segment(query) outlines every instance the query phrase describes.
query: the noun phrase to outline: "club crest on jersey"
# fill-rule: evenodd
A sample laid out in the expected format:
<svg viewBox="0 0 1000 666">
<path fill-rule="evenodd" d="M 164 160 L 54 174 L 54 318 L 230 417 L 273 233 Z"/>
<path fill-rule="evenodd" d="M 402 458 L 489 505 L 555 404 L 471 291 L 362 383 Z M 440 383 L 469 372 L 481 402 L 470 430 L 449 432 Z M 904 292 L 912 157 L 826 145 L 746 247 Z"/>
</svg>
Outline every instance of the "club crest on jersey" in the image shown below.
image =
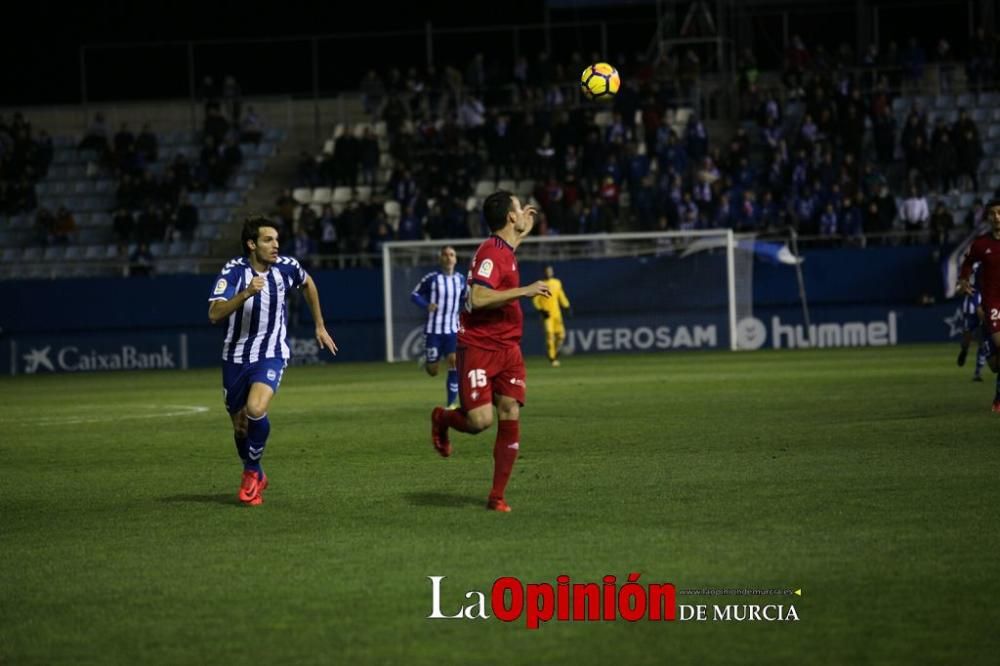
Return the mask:
<svg viewBox="0 0 1000 666">
<path fill-rule="evenodd" d="M 480 266 L 477 272 L 478 275 L 485 278 L 489 278 L 491 276 L 494 265 L 491 259 L 485 259 Z"/>
<path fill-rule="evenodd" d="M 267 373 L 267 378 L 269 381 L 273 381 L 277 378 L 277 373 L 273 370 L 268 370 Z"/>
<path fill-rule="evenodd" d="M 219 295 L 224 293 L 228 285 L 226 280 L 220 278 L 216 284 L 213 295 Z"/>
</svg>

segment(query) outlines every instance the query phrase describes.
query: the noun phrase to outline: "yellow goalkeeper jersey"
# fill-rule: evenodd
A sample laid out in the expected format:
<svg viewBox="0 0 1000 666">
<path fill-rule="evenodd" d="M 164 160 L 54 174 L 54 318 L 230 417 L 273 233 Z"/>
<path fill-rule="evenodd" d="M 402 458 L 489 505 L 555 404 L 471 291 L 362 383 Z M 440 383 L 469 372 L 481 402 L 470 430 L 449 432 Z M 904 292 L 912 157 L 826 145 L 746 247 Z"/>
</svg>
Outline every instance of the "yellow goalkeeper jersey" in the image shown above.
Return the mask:
<svg viewBox="0 0 1000 666">
<path fill-rule="evenodd" d="M 561 315 L 562 309 L 569 309 L 570 303 L 566 295 L 561 282 L 558 278 L 542 280 L 548 285 L 551 293 L 551 297 L 547 298 L 543 296 L 535 296 L 532 300 L 534 307 L 538 310 L 542 310 L 548 312 L 550 317 L 554 319 L 562 319 Z"/>
</svg>

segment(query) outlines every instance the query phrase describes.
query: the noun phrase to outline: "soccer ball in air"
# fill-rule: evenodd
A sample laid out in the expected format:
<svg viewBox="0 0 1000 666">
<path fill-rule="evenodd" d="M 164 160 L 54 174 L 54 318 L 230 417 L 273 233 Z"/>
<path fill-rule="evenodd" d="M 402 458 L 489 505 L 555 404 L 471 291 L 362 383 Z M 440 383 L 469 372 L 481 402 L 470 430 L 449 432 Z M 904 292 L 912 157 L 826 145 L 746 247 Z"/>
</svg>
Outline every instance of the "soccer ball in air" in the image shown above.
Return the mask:
<svg viewBox="0 0 1000 666">
<path fill-rule="evenodd" d="M 616 69 L 606 63 L 596 63 L 586 68 L 581 75 L 581 89 L 584 96 L 589 99 L 610 99 L 617 93 L 620 87 L 620 77 Z"/>
</svg>

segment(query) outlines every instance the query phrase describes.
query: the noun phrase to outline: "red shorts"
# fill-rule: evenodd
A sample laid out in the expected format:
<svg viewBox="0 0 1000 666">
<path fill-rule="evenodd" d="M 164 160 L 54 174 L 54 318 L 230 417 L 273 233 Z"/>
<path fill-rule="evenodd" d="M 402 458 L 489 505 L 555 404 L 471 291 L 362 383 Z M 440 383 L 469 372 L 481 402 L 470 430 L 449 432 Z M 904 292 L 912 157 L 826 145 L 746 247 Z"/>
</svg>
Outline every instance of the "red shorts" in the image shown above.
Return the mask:
<svg viewBox="0 0 1000 666">
<path fill-rule="evenodd" d="M 1000 332 L 1000 302 L 995 301 L 989 302 L 984 299 L 982 305 L 985 317 L 985 324 L 991 336 Z"/>
<path fill-rule="evenodd" d="M 494 397 L 494 393 L 515 399 L 523 406 L 525 402 L 525 388 L 526 371 L 520 347 L 515 345 L 501 351 L 487 350 L 475 347 L 459 347 L 457 351 L 456 364 L 459 377 L 459 392 L 462 408 L 466 412 L 483 405 L 492 404 Z"/>
</svg>

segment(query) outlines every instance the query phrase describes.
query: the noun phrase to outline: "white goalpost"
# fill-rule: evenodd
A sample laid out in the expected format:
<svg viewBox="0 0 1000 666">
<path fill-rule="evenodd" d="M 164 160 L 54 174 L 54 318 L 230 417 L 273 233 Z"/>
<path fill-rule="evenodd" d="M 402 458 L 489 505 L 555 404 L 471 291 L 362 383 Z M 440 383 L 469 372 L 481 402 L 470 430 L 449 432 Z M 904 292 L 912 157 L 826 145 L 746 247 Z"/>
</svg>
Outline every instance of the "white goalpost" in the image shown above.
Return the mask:
<svg viewBox="0 0 1000 666">
<path fill-rule="evenodd" d="M 644 332 L 648 327 L 659 344 L 670 338 L 670 332 L 703 324 L 701 346 L 735 350 L 739 348 L 738 323 L 752 315 L 752 244 L 741 244 L 731 229 L 528 237 L 516 250 L 522 285 L 541 278 L 544 265 L 554 265 L 567 290 L 574 307 L 574 318 L 566 324 L 570 328 L 582 322 L 603 331 L 608 327 L 615 331 L 628 326 L 643 331 L 642 349 L 650 335 Z M 386 242 L 382 247 L 385 341 L 386 361 L 413 360 L 423 342 L 424 312 L 409 302 L 412 290 L 426 273 L 437 269 L 440 248 L 451 244 L 459 255 L 457 270 L 466 273 L 471 256 L 484 238 Z M 648 348 L 672 348 L 667 345 L 650 343 Z M 526 301 L 522 305 L 527 315 L 531 307 Z"/>
</svg>

